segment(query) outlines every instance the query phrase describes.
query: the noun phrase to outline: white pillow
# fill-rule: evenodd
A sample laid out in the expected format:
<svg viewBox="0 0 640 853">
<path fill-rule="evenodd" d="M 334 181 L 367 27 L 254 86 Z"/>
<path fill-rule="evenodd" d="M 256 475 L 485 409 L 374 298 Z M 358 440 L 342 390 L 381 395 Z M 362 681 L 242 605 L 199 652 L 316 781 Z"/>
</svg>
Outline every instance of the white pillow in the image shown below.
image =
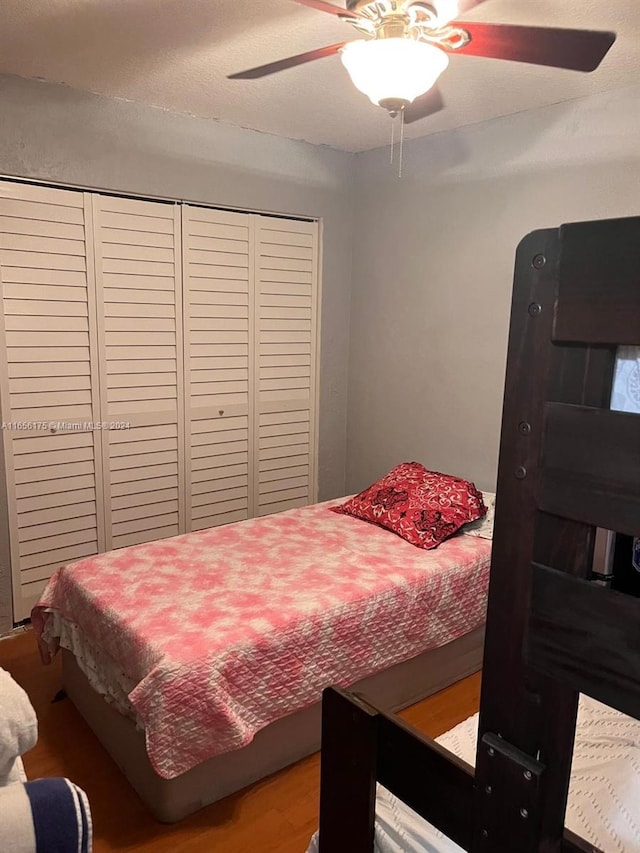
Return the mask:
<svg viewBox="0 0 640 853">
<path fill-rule="evenodd" d="M 475 521 L 464 524 L 461 531 L 466 534 L 487 539 L 493 539 L 493 532 L 495 508 L 495 501 L 496 497 L 495 493 L 487 492 L 482 492 L 484 504 L 487 506 L 487 512 L 484 517 Z"/>
</svg>

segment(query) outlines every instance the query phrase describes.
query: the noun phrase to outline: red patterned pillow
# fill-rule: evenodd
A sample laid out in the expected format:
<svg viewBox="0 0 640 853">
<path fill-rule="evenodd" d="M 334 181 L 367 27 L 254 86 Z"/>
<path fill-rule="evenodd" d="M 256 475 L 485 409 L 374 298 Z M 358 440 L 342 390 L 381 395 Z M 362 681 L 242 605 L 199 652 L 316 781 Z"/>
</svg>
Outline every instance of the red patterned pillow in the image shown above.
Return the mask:
<svg viewBox="0 0 640 853">
<path fill-rule="evenodd" d="M 406 462 L 395 467 L 381 479 L 343 504 L 332 508 L 336 512 L 345 514 L 377 524 L 397 534 L 410 543 L 425 549 L 434 548 L 454 533 L 464 524 L 484 516 L 487 511 L 481 494 L 471 482 L 452 476 L 427 470 L 422 464 L 415 462 Z"/>
</svg>

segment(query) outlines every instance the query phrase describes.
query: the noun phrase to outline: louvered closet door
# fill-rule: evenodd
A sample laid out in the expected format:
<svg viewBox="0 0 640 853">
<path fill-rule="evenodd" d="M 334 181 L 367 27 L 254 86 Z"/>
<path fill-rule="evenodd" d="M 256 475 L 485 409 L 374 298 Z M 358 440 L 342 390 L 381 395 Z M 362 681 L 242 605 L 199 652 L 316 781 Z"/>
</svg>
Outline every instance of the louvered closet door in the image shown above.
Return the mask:
<svg viewBox="0 0 640 853">
<path fill-rule="evenodd" d="M 0 182 L 0 269 L 3 309 L 1 385 L 2 417 L 6 427 L 3 432 L 9 518 L 15 622 L 26 618 L 55 568 L 104 549 L 104 535 L 100 457 L 101 433 L 91 428 L 98 419 L 97 375 L 94 366 L 96 339 L 92 252 L 90 195 L 77 192 Z"/>
<path fill-rule="evenodd" d="M 256 215 L 256 365 L 258 374 L 256 399 L 257 441 L 257 476 L 255 486 L 256 515 L 262 515 L 305 505 L 316 500 L 316 379 L 318 272 L 318 224 Z"/>
<path fill-rule="evenodd" d="M 110 427 L 103 433 L 107 548 L 117 548 L 184 533 L 183 471 L 184 467 L 180 208 L 176 205 L 94 195 L 93 204 L 96 241 L 96 267 L 102 418 Z"/>
<path fill-rule="evenodd" d="M 187 457 L 187 510 L 190 529 L 201 529 L 248 518 L 252 515 L 253 451 L 251 439 L 253 432 L 252 320 L 253 308 L 253 241 L 249 215 L 188 206 L 183 211 L 185 341 Z"/>
</svg>

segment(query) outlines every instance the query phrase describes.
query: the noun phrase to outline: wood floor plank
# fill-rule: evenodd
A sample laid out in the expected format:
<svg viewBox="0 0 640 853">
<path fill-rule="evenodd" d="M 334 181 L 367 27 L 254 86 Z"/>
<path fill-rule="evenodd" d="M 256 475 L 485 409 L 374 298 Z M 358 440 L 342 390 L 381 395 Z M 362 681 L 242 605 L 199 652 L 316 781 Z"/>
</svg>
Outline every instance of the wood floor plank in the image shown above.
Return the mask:
<svg viewBox="0 0 640 853">
<path fill-rule="evenodd" d="M 41 665 L 32 631 L 26 630 L 0 643 L 0 663 L 26 690 L 37 712 L 39 724 L 39 743 L 24 758 L 26 772 L 30 778 L 55 775 L 68 776 L 88 793 L 94 821 L 94 852 L 99 853 L 127 850 L 131 853 L 200 853 L 204 850 L 214 850 L 218 853 L 243 853 L 255 849 L 258 839 L 262 853 L 300 853 L 305 850 L 318 822 L 319 756 L 314 755 L 211 806 L 175 825 L 165 826 L 154 820 L 69 700 L 51 702 L 61 685 L 60 659 L 46 667 Z M 474 675 L 404 711 L 401 716 L 431 737 L 436 737 L 474 713 L 479 705 L 480 676 Z"/>
</svg>

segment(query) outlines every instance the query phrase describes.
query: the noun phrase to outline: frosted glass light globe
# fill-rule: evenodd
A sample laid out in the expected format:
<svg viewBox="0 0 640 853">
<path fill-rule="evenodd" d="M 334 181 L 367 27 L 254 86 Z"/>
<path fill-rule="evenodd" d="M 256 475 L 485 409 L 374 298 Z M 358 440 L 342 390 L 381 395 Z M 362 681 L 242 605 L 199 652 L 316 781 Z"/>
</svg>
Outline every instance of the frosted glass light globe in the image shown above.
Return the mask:
<svg viewBox="0 0 640 853">
<path fill-rule="evenodd" d="M 367 95 L 374 104 L 379 105 L 383 102 L 398 102 L 407 105 L 431 88 L 448 65 L 448 56 L 443 50 L 431 44 L 407 38 L 390 38 L 384 39 L 360 40 L 348 43 L 341 51 L 342 61 L 357 89 Z"/>
</svg>

